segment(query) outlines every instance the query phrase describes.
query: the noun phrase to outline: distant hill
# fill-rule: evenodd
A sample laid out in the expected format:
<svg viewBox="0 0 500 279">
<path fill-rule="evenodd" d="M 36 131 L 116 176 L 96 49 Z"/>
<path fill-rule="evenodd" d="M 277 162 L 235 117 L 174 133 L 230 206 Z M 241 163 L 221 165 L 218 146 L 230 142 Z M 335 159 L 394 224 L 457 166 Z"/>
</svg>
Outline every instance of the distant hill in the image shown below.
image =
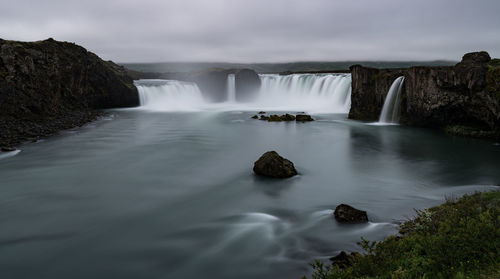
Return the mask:
<svg viewBox="0 0 500 279">
<path fill-rule="evenodd" d="M 143 72 L 155 72 L 159 73 L 174 72 L 187 72 L 204 70 L 214 68 L 228 69 L 243 68 L 247 68 L 252 69 L 259 73 L 274 73 L 290 71 L 291 72 L 317 72 L 347 70 L 351 65 L 360 64 L 367 67 L 382 68 L 405 68 L 413 66 L 448 66 L 455 65 L 457 61 L 438 60 L 438 61 L 356 61 L 330 62 L 302 62 L 280 63 L 252 63 L 248 64 L 240 63 L 207 63 L 187 62 L 183 63 L 177 62 L 153 63 L 124 63 L 120 64 L 131 70 Z"/>
</svg>

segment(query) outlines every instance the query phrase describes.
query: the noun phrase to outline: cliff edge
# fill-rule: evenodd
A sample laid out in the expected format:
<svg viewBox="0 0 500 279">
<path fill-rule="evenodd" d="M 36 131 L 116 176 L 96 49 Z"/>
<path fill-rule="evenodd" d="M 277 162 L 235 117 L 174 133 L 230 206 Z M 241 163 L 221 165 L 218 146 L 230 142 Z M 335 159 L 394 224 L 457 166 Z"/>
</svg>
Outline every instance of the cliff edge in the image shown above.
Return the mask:
<svg viewBox="0 0 500 279">
<path fill-rule="evenodd" d="M 34 42 L 25 42 L 0 40 L 0 147 L 14 146 L 26 140 L 35 140 L 40 137 L 47 136 L 60 130 L 82 125 L 95 118 L 97 109 L 138 106 L 139 102 L 137 90 L 133 84 L 133 80 L 127 75 L 125 69 L 110 61 L 103 61 L 96 55 L 82 47 L 72 43 L 56 41 L 52 39 Z"/>
<path fill-rule="evenodd" d="M 421 66 L 404 69 L 381 69 L 369 68 L 358 65 L 351 66 L 352 82 L 352 105 L 348 118 L 369 121 L 374 121 L 378 120 L 387 92 L 394 80 L 399 76 L 405 77 L 402 93 L 402 99 L 400 110 L 402 124 L 430 127 L 444 128 L 451 133 L 468 136 L 487 137 L 498 137 L 500 126 L 500 64 L 498 59 L 491 59 L 486 51 L 465 54 L 461 62 L 454 66 L 442 67 L 427 67 Z"/>
</svg>

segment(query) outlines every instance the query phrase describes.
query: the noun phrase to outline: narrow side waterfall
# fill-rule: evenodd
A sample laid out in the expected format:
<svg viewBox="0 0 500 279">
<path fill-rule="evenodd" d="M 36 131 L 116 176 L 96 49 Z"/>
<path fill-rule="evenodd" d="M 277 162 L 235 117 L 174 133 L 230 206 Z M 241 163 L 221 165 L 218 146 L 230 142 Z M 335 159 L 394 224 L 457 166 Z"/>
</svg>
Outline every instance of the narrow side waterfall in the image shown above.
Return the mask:
<svg viewBox="0 0 500 279">
<path fill-rule="evenodd" d="M 192 111 L 201 109 L 205 102 L 201 93 L 198 87 L 195 83 L 186 82 L 171 80 L 139 80 L 134 82 L 139 94 L 141 107 L 149 110 L 158 111 Z"/>
<path fill-rule="evenodd" d="M 295 74 L 282 76 L 277 74 L 264 74 L 260 76 L 262 83 L 258 98 L 258 102 L 266 106 L 273 107 L 284 107 L 300 109 L 306 109 L 319 112 L 342 113 L 348 113 L 351 103 L 351 74 Z"/>
<path fill-rule="evenodd" d="M 134 81 L 140 96 L 141 109 L 158 111 L 186 111 L 213 110 L 217 111 L 232 110 L 250 110 L 287 111 L 291 112 L 306 111 L 310 113 L 348 113 L 351 102 L 351 74 L 295 74 L 289 75 L 267 74 L 259 75 L 261 80 L 261 89 L 253 94 L 253 100 L 249 102 L 238 102 L 235 97 L 235 75 L 227 75 L 226 85 L 227 91 L 227 102 L 219 103 L 211 103 L 204 98 L 203 94 L 195 83 L 170 80 L 142 80 Z"/>
<path fill-rule="evenodd" d="M 229 74 L 227 77 L 227 84 L 226 88 L 227 92 L 227 101 L 233 103 L 236 101 L 235 82 L 235 75 L 233 74 Z"/>
<path fill-rule="evenodd" d="M 399 122 L 399 115 L 401 99 L 401 94 L 402 88 L 404 81 L 404 75 L 395 79 L 390 88 L 387 94 L 379 120 L 379 123 L 396 124 Z"/>
</svg>

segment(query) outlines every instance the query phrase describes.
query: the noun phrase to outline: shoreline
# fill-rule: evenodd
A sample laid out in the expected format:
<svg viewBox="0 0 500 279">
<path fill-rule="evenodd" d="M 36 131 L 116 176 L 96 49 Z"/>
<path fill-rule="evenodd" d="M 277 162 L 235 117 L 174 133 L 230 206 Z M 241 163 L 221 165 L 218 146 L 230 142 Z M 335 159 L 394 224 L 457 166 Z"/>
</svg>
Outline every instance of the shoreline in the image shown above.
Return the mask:
<svg viewBox="0 0 500 279">
<path fill-rule="evenodd" d="M 0 130 L 3 131 L 0 137 L 0 147 L 1 151 L 6 152 L 12 151 L 17 147 L 28 142 L 34 142 L 56 135 L 65 130 L 83 126 L 87 124 L 95 121 L 106 114 L 104 111 L 98 110 L 82 111 L 78 110 L 63 115 L 34 119 L 25 119 L 9 117 L 4 117 L 0 118 Z"/>
</svg>

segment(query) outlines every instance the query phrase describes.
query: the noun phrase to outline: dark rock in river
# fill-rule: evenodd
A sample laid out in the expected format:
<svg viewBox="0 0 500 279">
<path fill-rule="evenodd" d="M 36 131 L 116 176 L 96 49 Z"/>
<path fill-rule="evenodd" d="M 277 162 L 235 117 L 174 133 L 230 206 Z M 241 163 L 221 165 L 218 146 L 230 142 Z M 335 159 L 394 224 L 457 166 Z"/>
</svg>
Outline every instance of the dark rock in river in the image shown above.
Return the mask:
<svg viewBox="0 0 500 279">
<path fill-rule="evenodd" d="M 359 210 L 353 207 L 346 204 L 342 204 L 338 206 L 337 206 L 334 212 L 334 216 L 337 221 L 341 223 L 348 223 L 352 224 L 357 223 L 361 223 L 368 222 L 368 219 L 366 211 Z"/>
<path fill-rule="evenodd" d="M 310 115 L 302 114 L 297 114 L 296 117 L 296 121 L 301 122 L 314 121 L 314 120 Z"/>
<path fill-rule="evenodd" d="M 254 119 L 256 119 L 260 118 L 256 115 L 255 115 L 250 118 Z"/>
<path fill-rule="evenodd" d="M 96 117 L 95 109 L 101 109 L 119 107 L 130 107 L 139 105 L 139 99 L 137 90 L 124 68 L 110 61 L 104 61 L 84 48 L 73 43 L 61 42 L 50 39 L 44 41 L 30 42 L 0 40 L 0 146 L 13 146 L 25 140 L 49 135 L 60 130 L 82 125 Z"/>
<path fill-rule="evenodd" d="M 294 116 L 290 114 L 285 114 L 283 115 L 270 115 L 267 120 L 270 122 L 274 122 L 289 121 L 294 121 L 296 119 L 295 116 Z"/>
<path fill-rule="evenodd" d="M 500 130 L 500 66 L 497 59 L 492 60 L 486 51 L 464 54 L 462 61 L 454 66 L 438 67 L 412 67 L 408 69 L 381 69 L 369 68 L 358 65 L 351 66 L 352 82 L 351 108 L 348 118 L 370 121 L 378 120 L 388 90 L 395 79 L 399 76 L 405 76 L 402 92 L 400 111 L 402 124 L 442 128 L 459 125 L 478 132 L 468 134 L 475 135 L 498 135 L 496 131 Z M 452 128 L 448 130 L 464 130 Z"/>
<path fill-rule="evenodd" d="M 277 152 L 273 151 L 268 151 L 261 156 L 254 164 L 253 170 L 256 174 L 269 177 L 280 178 L 286 178 L 291 177 L 298 174 L 292 162 L 280 156 Z"/>
<path fill-rule="evenodd" d="M 337 255 L 330 258 L 330 260 L 333 265 L 337 265 L 340 269 L 345 268 L 353 265 L 356 260 L 356 258 L 360 255 L 358 252 L 354 252 L 350 254 L 348 254 L 344 251 L 340 251 L 342 252 Z"/>
</svg>

